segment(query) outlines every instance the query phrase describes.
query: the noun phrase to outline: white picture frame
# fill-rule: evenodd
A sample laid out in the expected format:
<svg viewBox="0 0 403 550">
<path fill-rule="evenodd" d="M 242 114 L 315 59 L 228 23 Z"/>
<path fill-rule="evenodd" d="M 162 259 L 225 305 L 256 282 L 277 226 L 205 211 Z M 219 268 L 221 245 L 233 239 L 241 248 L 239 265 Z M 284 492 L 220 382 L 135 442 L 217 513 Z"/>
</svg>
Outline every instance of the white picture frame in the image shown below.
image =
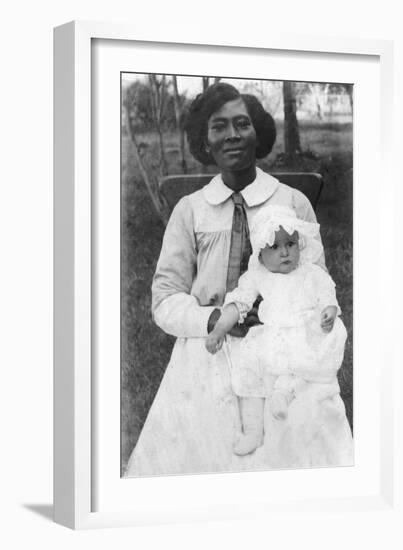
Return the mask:
<svg viewBox="0 0 403 550">
<path fill-rule="evenodd" d="M 123 24 L 72 22 L 55 29 L 54 42 L 55 185 L 54 200 L 55 264 L 54 403 L 54 521 L 74 529 L 241 517 L 274 513 L 290 513 L 310 509 L 313 514 L 325 511 L 393 509 L 393 414 L 393 370 L 395 359 L 392 334 L 381 321 L 380 343 L 382 367 L 379 371 L 379 383 L 375 390 L 379 396 L 379 459 L 355 492 L 333 494 L 327 498 L 319 492 L 307 493 L 303 483 L 298 494 L 280 501 L 263 497 L 258 499 L 255 492 L 242 504 L 233 492 L 224 510 L 221 502 L 213 502 L 223 488 L 222 476 L 189 476 L 185 478 L 126 480 L 125 492 L 132 496 L 132 502 L 120 500 L 118 491 L 110 489 L 107 508 L 97 510 L 96 498 L 99 475 L 93 449 L 97 449 L 95 433 L 99 429 L 96 404 L 98 389 L 93 373 L 93 348 L 92 331 L 97 313 L 97 293 L 94 287 L 93 258 L 96 225 L 93 218 L 95 208 L 91 165 L 93 148 L 92 120 L 93 48 L 96 41 L 104 40 L 129 43 L 172 44 L 183 48 L 208 49 L 236 48 L 248 57 L 265 51 L 294 52 L 301 56 L 317 55 L 340 57 L 359 56 L 375 59 L 380 71 L 379 104 L 373 108 L 380 117 L 379 163 L 382 167 L 385 181 L 391 182 L 392 128 L 393 106 L 392 43 L 387 41 L 289 35 L 272 33 L 267 37 L 257 36 L 254 40 L 237 38 L 232 44 L 203 29 L 202 37 L 188 36 L 186 29 L 155 36 L 144 27 L 139 29 Z M 394 192 L 392 182 L 384 191 L 378 207 L 379 236 L 387 234 L 393 227 Z M 383 272 L 374 275 L 382 289 L 378 304 L 380 317 L 386 321 L 394 282 L 392 274 Z M 208 487 L 207 491 L 184 506 L 178 495 L 172 503 L 172 490 L 186 496 L 191 483 L 200 491 L 202 485 Z M 157 504 L 157 499 L 145 499 L 150 492 L 171 494 L 170 501 Z M 246 490 L 242 481 L 247 474 L 225 474 Z M 247 481 L 261 486 L 264 474 L 255 473 Z M 281 482 L 287 476 L 295 483 L 295 472 L 280 472 Z M 390 254 L 390 244 L 382 244 L 380 255 Z M 375 483 L 365 484 L 374 471 L 378 476 Z M 311 483 L 314 476 L 305 471 L 306 482 Z M 343 474 L 336 473 L 335 484 Z"/>
</svg>

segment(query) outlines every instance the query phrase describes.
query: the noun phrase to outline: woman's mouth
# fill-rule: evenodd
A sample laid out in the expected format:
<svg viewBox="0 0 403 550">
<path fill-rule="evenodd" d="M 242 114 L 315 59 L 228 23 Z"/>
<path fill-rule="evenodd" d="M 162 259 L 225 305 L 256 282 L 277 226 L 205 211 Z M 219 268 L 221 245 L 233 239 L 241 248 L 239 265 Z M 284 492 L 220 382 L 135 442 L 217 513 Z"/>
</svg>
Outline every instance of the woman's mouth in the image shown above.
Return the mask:
<svg viewBox="0 0 403 550">
<path fill-rule="evenodd" d="M 228 149 L 224 150 L 224 153 L 227 154 L 239 154 L 243 152 L 243 149 L 239 148 L 235 148 L 237 149 Z"/>
</svg>

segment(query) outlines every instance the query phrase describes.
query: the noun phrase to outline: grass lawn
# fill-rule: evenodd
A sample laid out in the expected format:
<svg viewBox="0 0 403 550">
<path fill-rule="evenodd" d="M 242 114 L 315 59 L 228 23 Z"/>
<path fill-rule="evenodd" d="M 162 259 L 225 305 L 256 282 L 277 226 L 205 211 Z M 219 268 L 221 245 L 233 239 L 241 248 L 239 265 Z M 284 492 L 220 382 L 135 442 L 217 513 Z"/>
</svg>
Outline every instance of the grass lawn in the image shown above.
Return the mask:
<svg viewBox="0 0 403 550">
<path fill-rule="evenodd" d="M 175 339 L 163 333 L 152 321 L 150 287 L 159 253 L 165 227 L 156 214 L 133 157 L 130 139 L 123 135 L 122 144 L 122 224 L 121 239 L 122 261 L 121 284 L 122 310 L 121 330 L 122 340 L 121 401 L 122 472 L 137 440 L 169 360 L 172 347 Z M 323 192 L 317 211 L 329 271 L 336 283 L 338 299 L 343 312 L 343 319 L 349 334 L 343 365 L 339 372 L 340 387 L 350 424 L 353 425 L 353 314 L 352 299 L 353 295 L 352 202 L 353 189 L 352 172 L 352 124 L 321 124 L 300 122 L 301 142 L 304 151 L 310 153 L 303 157 L 297 169 L 303 171 L 317 171 L 323 175 L 325 183 Z M 270 156 L 258 163 L 265 171 L 292 170 L 282 162 L 282 126 L 278 123 L 278 140 Z M 170 175 L 181 171 L 177 136 L 168 134 L 165 138 Z M 157 173 L 158 163 L 158 148 L 155 136 L 148 134 L 141 137 L 150 172 Z M 187 159 L 190 173 L 200 172 L 200 165 L 189 155 Z"/>
</svg>

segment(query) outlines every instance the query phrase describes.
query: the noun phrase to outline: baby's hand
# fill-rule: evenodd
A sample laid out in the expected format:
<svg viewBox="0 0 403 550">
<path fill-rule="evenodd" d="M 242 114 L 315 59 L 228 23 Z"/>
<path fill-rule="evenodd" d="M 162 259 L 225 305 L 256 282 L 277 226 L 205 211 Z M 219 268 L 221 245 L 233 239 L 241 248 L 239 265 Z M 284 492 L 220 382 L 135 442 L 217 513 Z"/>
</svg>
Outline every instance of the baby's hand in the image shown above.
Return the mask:
<svg viewBox="0 0 403 550">
<path fill-rule="evenodd" d="M 218 352 L 221 348 L 223 344 L 224 338 L 216 335 L 212 331 L 207 337 L 205 342 L 205 346 L 208 352 L 212 354 L 214 354 Z"/>
<path fill-rule="evenodd" d="M 321 316 L 321 327 L 323 331 L 323 332 L 330 333 L 333 328 L 334 324 L 337 314 L 337 307 L 335 306 L 328 306 L 322 311 Z"/>
</svg>

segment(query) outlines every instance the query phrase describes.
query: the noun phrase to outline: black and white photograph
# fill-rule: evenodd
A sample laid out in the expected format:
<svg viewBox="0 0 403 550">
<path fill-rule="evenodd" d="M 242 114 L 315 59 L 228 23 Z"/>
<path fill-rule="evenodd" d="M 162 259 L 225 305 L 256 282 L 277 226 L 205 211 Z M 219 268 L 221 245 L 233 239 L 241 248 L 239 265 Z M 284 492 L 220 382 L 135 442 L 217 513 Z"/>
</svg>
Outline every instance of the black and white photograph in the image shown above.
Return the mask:
<svg viewBox="0 0 403 550">
<path fill-rule="evenodd" d="M 354 466 L 353 420 L 353 85 L 347 83 L 242 79 L 217 76 L 150 74 L 121 72 L 121 477 L 136 477 Z"/>
</svg>

